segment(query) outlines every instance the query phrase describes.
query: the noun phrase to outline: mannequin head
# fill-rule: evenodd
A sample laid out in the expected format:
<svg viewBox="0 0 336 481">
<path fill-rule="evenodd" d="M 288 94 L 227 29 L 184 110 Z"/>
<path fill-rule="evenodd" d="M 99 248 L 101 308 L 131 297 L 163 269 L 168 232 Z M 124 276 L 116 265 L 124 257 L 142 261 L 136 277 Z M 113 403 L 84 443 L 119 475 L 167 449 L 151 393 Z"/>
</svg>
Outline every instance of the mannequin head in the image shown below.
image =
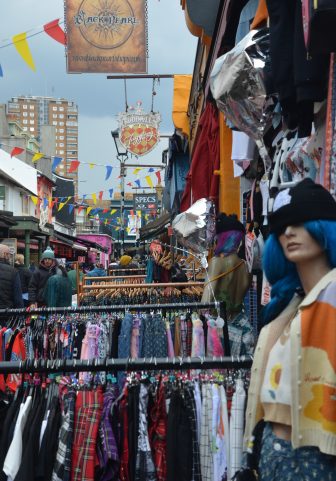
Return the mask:
<svg viewBox="0 0 336 481">
<path fill-rule="evenodd" d="M 266 242 L 263 258 L 263 266 L 266 276 L 272 287 L 272 297 L 270 303 L 264 308 L 262 317 L 266 323 L 275 318 L 287 305 L 298 288 L 302 288 L 302 284 L 298 274 L 297 265 L 303 262 L 311 262 L 324 256 L 330 268 L 336 267 L 336 250 L 334 247 L 336 244 L 336 221 L 332 220 L 313 220 L 298 226 L 289 226 L 284 229 L 280 235 L 274 233 L 270 235 Z M 300 245 L 287 248 L 291 243 Z"/>
</svg>

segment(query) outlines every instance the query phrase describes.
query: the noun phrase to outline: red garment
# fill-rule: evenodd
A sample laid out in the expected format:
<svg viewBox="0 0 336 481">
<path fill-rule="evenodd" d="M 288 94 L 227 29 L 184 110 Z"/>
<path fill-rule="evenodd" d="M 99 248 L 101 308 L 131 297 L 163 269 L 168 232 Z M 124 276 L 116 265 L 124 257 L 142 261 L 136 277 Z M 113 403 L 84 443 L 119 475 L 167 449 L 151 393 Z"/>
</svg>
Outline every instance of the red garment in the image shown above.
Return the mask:
<svg viewBox="0 0 336 481">
<path fill-rule="evenodd" d="M 12 348 L 10 359 L 12 361 L 21 361 L 26 360 L 26 351 L 23 334 L 20 330 L 20 332 L 16 334 L 14 342 Z M 10 374 L 7 379 L 6 382 L 8 388 L 13 391 L 16 391 L 17 387 L 21 384 L 22 378 L 22 374 Z"/>
<path fill-rule="evenodd" d="M 127 406 L 128 390 L 129 389 L 125 388 L 124 396 L 120 403 L 120 416 L 122 423 L 122 450 L 120 464 L 120 481 L 129 481 L 129 474 L 128 470 L 129 464 L 129 460 L 128 437 L 128 421 Z"/>
<path fill-rule="evenodd" d="M 209 198 L 213 200 L 217 203 L 219 192 L 219 176 L 214 175 L 214 171 L 220 169 L 220 148 L 218 111 L 212 103 L 207 103 L 204 111 L 201 116 L 199 124 L 198 133 L 194 150 L 192 157 L 191 166 L 187 176 L 187 181 L 181 202 L 181 212 L 186 210 L 196 201 L 202 198 Z"/>
<path fill-rule="evenodd" d="M 153 460 L 157 475 L 157 481 L 166 481 L 167 475 L 167 457 L 166 453 L 167 447 L 167 443 L 166 439 L 167 433 L 167 418 L 165 402 L 164 386 L 161 385 L 158 392 L 157 399 L 151 410 L 148 430 L 150 443 L 153 456 Z"/>
<path fill-rule="evenodd" d="M 96 451 L 97 438 L 103 403 L 103 396 L 102 387 L 100 386 L 93 391 L 79 391 L 77 395 L 75 410 L 74 436 L 72 452 L 71 481 L 94 481 L 95 467 L 98 462 Z"/>
</svg>

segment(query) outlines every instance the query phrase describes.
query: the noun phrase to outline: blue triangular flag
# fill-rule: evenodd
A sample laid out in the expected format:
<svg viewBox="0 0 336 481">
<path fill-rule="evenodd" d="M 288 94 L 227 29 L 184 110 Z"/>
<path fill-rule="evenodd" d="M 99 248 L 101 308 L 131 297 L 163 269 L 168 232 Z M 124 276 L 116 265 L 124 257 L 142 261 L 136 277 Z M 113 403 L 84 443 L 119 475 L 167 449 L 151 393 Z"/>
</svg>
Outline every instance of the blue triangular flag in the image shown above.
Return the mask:
<svg viewBox="0 0 336 481">
<path fill-rule="evenodd" d="M 57 167 L 63 160 L 63 158 L 61 157 L 54 157 L 52 167 L 52 171 L 55 171 Z"/>
<path fill-rule="evenodd" d="M 109 195 L 111 199 L 113 194 L 114 189 L 112 188 L 110 189 L 109 190 Z"/>
<path fill-rule="evenodd" d="M 73 211 L 75 206 L 74 204 L 69 204 L 69 213 L 70 215 Z"/>
<path fill-rule="evenodd" d="M 45 210 L 48 205 L 48 203 L 49 203 L 47 198 L 44 198 L 43 202 L 43 206 Z"/>
<path fill-rule="evenodd" d="M 138 180 L 133 181 L 137 184 L 137 186 L 140 188 L 141 187 L 139 178 Z"/>
<path fill-rule="evenodd" d="M 149 167 L 148 172 L 154 172 L 155 170 L 153 167 L 151 168 L 150 169 Z"/>
<path fill-rule="evenodd" d="M 106 168 L 106 174 L 105 181 L 108 180 L 111 175 L 113 168 L 112 166 L 107 165 Z"/>
<path fill-rule="evenodd" d="M 3 77 L 3 72 L 1 64 L 0 67 L 0 77 Z"/>
</svg>

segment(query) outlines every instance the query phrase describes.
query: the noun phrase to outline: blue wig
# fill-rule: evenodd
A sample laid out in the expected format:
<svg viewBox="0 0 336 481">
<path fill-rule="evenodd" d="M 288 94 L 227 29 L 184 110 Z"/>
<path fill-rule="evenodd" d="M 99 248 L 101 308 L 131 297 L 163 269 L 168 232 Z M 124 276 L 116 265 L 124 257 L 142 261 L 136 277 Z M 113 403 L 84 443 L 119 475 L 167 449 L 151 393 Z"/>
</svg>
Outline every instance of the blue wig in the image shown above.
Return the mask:
<svg viewBox="0 0 336 481">
<path fill-rule="evenodd" d="M 275 234 L 271 234 L 266 242 L 263 257 L 263 268 L 266 276 L 272 287 L 271 294 L 271 301 L 264 308 L 261 314 L 262 323 L 266 324 L 279 315 L 282 311 L 289 303 L 297 289 L 302 287 L 298 273 L 295 264 L 287 260 L 277 237 Z M 304 226 L 309 233 L 322 247 L 326 252 L 327 257 L 331 267 L 336 267 L 336 221 L 322 220 L 304 222 Z"/>
</svg>

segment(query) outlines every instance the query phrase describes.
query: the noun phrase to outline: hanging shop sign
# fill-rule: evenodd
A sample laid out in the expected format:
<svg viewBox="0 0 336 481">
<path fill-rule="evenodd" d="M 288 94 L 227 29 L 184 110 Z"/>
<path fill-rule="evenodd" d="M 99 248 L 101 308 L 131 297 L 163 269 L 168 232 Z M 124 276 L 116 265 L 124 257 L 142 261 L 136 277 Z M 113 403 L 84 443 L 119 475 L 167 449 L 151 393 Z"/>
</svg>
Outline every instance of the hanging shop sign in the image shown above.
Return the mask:
<svg viewBox="0 0 336 481">
<path fill-rule="evenodd" d="M 128 218 L 127 234 L 130 236 L 137 236 L 138 232 L 141 227 L 141 212 L 137 211 L 135 215 L 129 215 Z"/>
<path fill-rule="evenodd" d="M 119 113 L 119 136 L 121 144 L 131 153 L 137 156 L 142 156 L 153 150 L 160 140 L 159 125 L 161 121 L 161 115 L 158 113 L 145 113 L 141 107 L 139 102 L 136 109 L 130 112 Z"/>
<path fill-rule="evenodd" d="M 133 196 L 133 202 L 134 210 L 156 210 L 158 205 L 158 198 L 157 194 L 137 194 Z"/>
<path fill-rule="evenodd" d="M 147 73 L 147 51 L 148 43 L 147 20 L 147 0 L 65 0 L 65 12 L 67 43 L 67 73 Z"/>
</svg>

